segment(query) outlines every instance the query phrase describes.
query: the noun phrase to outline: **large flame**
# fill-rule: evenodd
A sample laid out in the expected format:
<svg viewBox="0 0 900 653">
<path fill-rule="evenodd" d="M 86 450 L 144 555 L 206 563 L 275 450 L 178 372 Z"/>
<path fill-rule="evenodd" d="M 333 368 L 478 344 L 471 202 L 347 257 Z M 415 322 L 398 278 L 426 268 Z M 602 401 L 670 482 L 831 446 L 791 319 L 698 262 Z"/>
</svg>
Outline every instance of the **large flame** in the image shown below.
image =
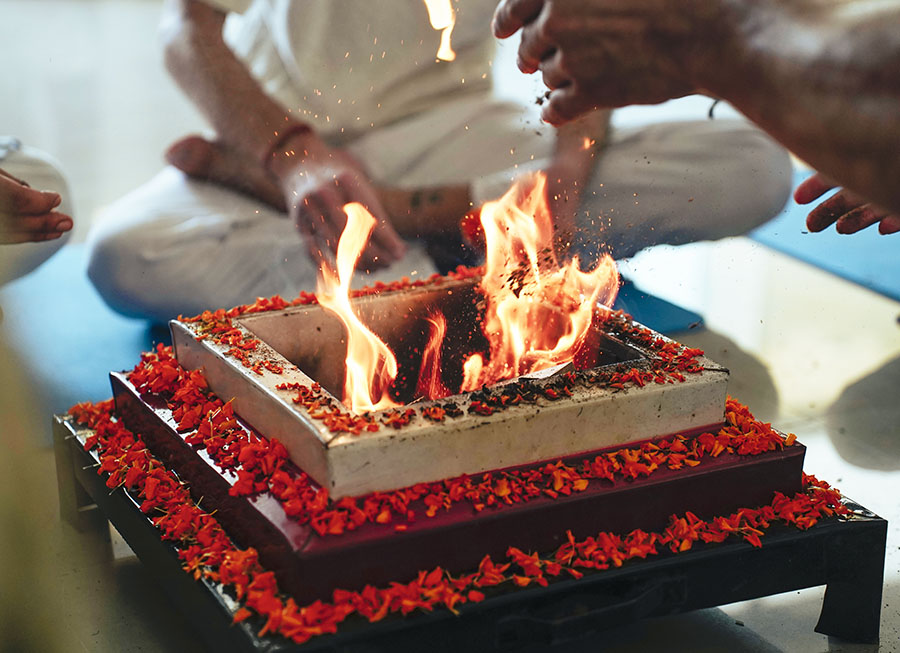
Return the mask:
<svg viewBox="0 0 900 653">
<path fill-rule="evenodd" d="M 343 323 L 347 331 L 347 345 L 344 403 L 356 412 L 379 410 L 399 405 L 388 397 L 388 390 L 396 377 L 398 369 L 396 358 L 388 346 L 364 325 L 353 311 L 350 302 L 350 282 L 357 262 L 376 223 L 375 219 L 360 203 L 349 203 L 343 207 L 348 219 L 338 245 L 335 270 L 325 263 L 321 266 L 316 295 L 321 306 L 335 314 Z"/>
<path fill-rule="evenodd" d="M 437 59 L 447 61 L 452 61 L 456 58 L 456 54 L 451 45 L 451 35 L 456 21 L 455 14 L 450 0 L 424 0 L 428 12 L 431 25 L 433 29 L 442 31 L 440 44 L 436 55 Z"/>
<path fill-rule="evenodd" d="M 582 271 L 577 257 L 565 265 L 560 264 L 553 250 L 553 221 L 545 196 L 546 176 L 537 173 L 517 182 L 499 201 L 486 203 L 481 210 L 480 218 L 486 241 L 486 266 L 480 287 L 487 301 L 483 329 L 490 345 L 489 360 L 485 364 L 477 353 L 465 365 L 463 391 L 473 390 L 503 380 L 529 374 L 573 360 L 578 349 L 588 335 L 597 305 L 611 306 L 618 289 L 618 276 L 614 260 L 608 255 L 603 256 L 591 271 Z"/>
<path fill-rule="evenodd" d="M 602 257 L 591 271 L 581 271 L 578 257 L 562 265 L 554 254 L 552 217 L 545 198 L 546 177 L 539 173 L 517 182 L 499 201 L 486 203 L 479 214 L 486 242 L 486 266 L 479 288 L 486 299 L 482 328 L 489 345 L 488 351 L 472 353 L 463 363 L 461 391 L 472 391 L 497 382 L 531 374 L 573 361 L 579 355 L 584 363 L 596 354 L 590 344 L 597 335 L 592 327 L 598 305 L 611 306 L 619 287 L 615 261 L 608 255 Z M 319 305 L 337 315 L 346 327 L 348 341 L 343 402 L 357 413 L 399 406 L 388 393 L 399 372 L 396 357 L 389 347 L 364 325 L 351 308 L 350 283 L 354 268 L 377 220 L 358 202 L 344 205 L 348 220 L 337 249 L 336 270 L 323 263 L 317 289 Z M 453 393 L 442 381 L 441 349 L 447 329 L 445 316 L 438 312 L 428 317 L 430 333 L 419 370 L 416 395 L 437 400 Z"/>
</svg>

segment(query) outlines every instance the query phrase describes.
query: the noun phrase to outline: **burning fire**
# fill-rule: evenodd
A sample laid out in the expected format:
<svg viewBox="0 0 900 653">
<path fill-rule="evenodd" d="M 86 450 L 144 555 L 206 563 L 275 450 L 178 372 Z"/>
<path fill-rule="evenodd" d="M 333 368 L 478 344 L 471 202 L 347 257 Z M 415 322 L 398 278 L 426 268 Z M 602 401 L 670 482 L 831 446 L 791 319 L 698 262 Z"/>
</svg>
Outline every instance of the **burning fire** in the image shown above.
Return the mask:
<svg viewBox="0 0 900 653">
<path fill-rule="evenodd" d="M 431 25 L 433 29 L 442 31 L 440 44 L 436 55 L 437 59 L 445 61 L 452 61 L 456 58 L 456 54 L 452 48 L 450 39 L 452 31 L 456 22 L 455 13 L 451 4 L 451 0 L 424 0 L 428 12 Z"/>
<path fill-rule="evenodd" d="M 529 374 L 573 360 L 577 350 L 589 332 L 597 303 L 611 307 L 618 289 L 618 276 L 614 260 L 606 254 L 591 271 L 581 271 L 577 257 L 565 265 L 560 264 L 553 250 L 553 225 L 545 194 L 546 176 L 538 174 L 514 185 L 499 201 L 486 203 L 481 209 L 480 220 L 485 233 L 486 263 L 481 289 L 487 301 L 483 329 L 490 344 L 489 359 L 486 364 L 480 354 L 474 354 L 465 362 L 463 391 L 470 391 L 499 381 Z"/>
<path fill-rule="evenodd" d="M 531 374 L 573 361 L 594 333 L 592 326 L 598 305 L 611 306 L 618 290 L 618 276 L 613 258 L 605 255 L 591 271 L 581 271 L 578 258 L 562 265 L 554 253 L 552 217 L 545 198 L 546 177 L 538 173 L 514 185 L 499 201 L 485 203 L 479 214 L 486 240 L 486 266 L 479 288 L 486 300 L 482 328 L 488 342 L 488 351 L 471 353 L 463 363 L 461 391 L 472 391 L 497 382 Z M 359 203 L 345 205 L 348 221 L 337 250 L 337 271 L 323 263 L 317 293 L 320 304 L 340 317 L 348 332 L 344 402 L 356 413 L 398 406 L 388 393 L 398 373 L 397 359 L 391 349 L 362 323 L 352 309 L 349 297 L 351 275 L 376 221 Z M 447 330 L 446 317 L 439 312 L 429 316 L 430 334 L 419 369 L 415 395 L 433 400 L 454 394 L 442 381 L 441 349 Z"/>
<path fill-rule="evenodd" d="M 376 219 L 359 203 L 349 203 L 343 207 L 348 220 L 339 242 L 336 257 L 336 270 L 323 262 L 320 271 L 316 295 L 320 306 L 334 313 L 343 323 L 347 331 L 347 347 L 344 403 L 357 412 L 385 409 L 399 405 L 388 396 L 388 389 L 397 376 L 397 362 L 394 354 L 387 345 L 364 324 L 353 311 L 350 302 L 350 282 L 358 260 L 376 223 Z"/>
<path fill-rule="evenodd" d="M 427 318 L 430 325 L 430 336 L 424 351 L 416 391 L 417 396 L 433 399 L 438 399 L 454 394 L 444 384 L 441 377 L 441 348 L 446 332 L 446 317 L 439 311 Z"/>
</svg>

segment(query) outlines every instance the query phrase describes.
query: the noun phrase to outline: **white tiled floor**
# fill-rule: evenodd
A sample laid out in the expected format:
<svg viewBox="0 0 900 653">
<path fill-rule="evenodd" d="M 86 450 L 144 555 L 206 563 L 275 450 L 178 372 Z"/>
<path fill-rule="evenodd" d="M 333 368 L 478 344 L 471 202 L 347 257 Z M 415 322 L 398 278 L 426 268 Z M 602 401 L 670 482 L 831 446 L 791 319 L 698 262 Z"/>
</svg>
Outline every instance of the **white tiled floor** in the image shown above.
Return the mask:
<svg viewBox="0 0 900 653">
<path fill-rule="evenodd" d="M 900 305 L 744 239 L 643 253 L 628 264 L 639 286 L 704 314 L 707 328 L 681 336 L 733 370 L 732 392 L 760 416 L 796 433 L 808 447 L 807 470 L 837 484 L 844 492 L 890 520 L 881 648 L 845 645 L 813 633 L 822 594 L 820 588 L 624 627 L 583 648 L 622 651 L 900 651 L 900 400 Z M 11 133 L 58 156 L 71 178 L 80 237 L 97 210 L 155 173 L 165 144 L 202 124 L 197 115 L 170 84 L 161 69 L 154 45 L 158 0 L 3 0 L 0 49 L 17 66 L 0 77 L 0 132 Z M 54 616 L 68 651 L 150 651 L 195 650 L 199 645 L 182 617 L 172 611 L 140 563 L 123 554 L 111 561 L 102 540 L 74 532 L 57 521 L 51 495 L 29 508 L 35 520 L 46 524 L 48 567 L 56 570 L 50 592 L 62 602 Z M 50 452 L 39 453 L 33 475 L 47 488 L 55 484 Z M 34 585 L 23 593 L 22 604 L 39 608 L 51 600 Z M 704 115 L 708 101 L 689 99 L 667 110 Z M 619 119 L 629 121 L 652 119 L 655 110 L 639 109 Z M 532 92 L 515 81 L 504 80 L 505 93 Z"/>
<path fill-rule="evenodd" d="M 745 238 L 644 253 L 631 262 L 637 282 L 648 289 L 703 313 L 709 330 L 678 337 L 706 349 L 710 356 L 732 367 L 731 393 L 752 407 L 758 416 L 796 434 L 808 448 L 805 470 L 837 485 L 844 493 L 889 519 L 881 651 L 900 651 L 900 491 L 900 409 L 895 405 L 900 381 L 900 304 L 774 252 Z M 729 606 L 722 609 L 781 651 L 871 650 L 830 641 L 812 632 L 820 606 L 821 588 Z M 778 397 L 777 407 L 766 400 L 771 396 L 763 370 L 767 371 Z M 661 270 L 680 270 L 678 278 L 656 273 Z M 730 339 L 725 352 L 714 334 Z M 749 358 L 731 359 L 737 347 Z"/>
</svg>

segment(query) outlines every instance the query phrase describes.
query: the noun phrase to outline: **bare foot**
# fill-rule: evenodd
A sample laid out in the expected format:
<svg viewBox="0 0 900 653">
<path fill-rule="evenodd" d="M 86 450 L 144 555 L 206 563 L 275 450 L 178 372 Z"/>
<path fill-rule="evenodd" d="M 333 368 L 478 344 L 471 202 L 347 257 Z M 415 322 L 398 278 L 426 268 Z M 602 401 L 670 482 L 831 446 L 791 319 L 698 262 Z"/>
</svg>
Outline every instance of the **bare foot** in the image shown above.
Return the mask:
<svg viewBox="0 0 900 653">
<path fill-rule="evenodd" d="M 282 191 L 277 182 L 255 161 L 216 142 L 209 141 L 199 136 L 193 135 L 182 138 L 170 146 L 165 155 L 166 161 L 192 178 L 211 182 L 255 197 L 281 211 L 287 211 Z"/>
</svg>

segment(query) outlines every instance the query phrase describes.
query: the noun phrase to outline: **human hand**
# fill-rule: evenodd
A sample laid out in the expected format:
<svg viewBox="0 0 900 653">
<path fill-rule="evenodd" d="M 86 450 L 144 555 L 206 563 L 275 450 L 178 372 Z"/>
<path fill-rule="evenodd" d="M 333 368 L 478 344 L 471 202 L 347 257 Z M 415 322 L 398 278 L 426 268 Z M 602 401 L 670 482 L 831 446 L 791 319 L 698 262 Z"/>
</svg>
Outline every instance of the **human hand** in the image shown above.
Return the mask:
<svg viewBox="0 0 900 653">
<path fill-rule="evenodd" d="M 58 193 L 33 189 L 25 182 L 0 169 L 0 243 L 8 244 L 52 240 L 58 238 L 65 232 L 70 230 L 73 225 L 71 217 L 53 210 L 60 204 L 61 199 Z"/>
<path fill-rule="evenodd" d="M 863 199 L 846 189 L 842 189 L 816 206 L 807 216 L 807 228 L 812 232 L 820 232 L 834 224 L 837 232 L 843 234 L 851 234 L 861 230 L 875 223 L 879 223 L 879 232 L 884 235 L 900 232 L 900 215 L 891 213 Z M 798 186 L 794 194 L 795 201 L 800 204 L 807 204 L 817 199 L 838 185 L 817 172 Z"/>
<path fill-rule="evenodd" d="M 561 2 L 550 0 L 501 0 L 494 15 L 493 32 L 499 38 L 507 38 L 521 30 L 522 34 L 518 55 L 518 67 L 525 73 L 542 72 L 545 85 L 550 89 L 549 100 L 542 105 L 542 118 L 552 124 L 561 124 L 597 107 L 617 107 L 632 104 L 654 104 L 697 91 L 693 77 L 700 64 L 696 43 L 722 36 L 716 4 L 691 0 L 588 0 Z"/>
<path fill-rule="evenodd" d="M 388 266 L 405 256 L 405 245 L 391 224 L 377 194 L 359 163 L 346 151 L 329 147 L 313 134 L 302 134 L 289 142 L 282 153 L 272 162 L 270 169 L 280 181 L 289 214 L 306 240 L 311 256 L 320 260 L 329 254 L 334 255 L 347 219 L 342 207 L 349 202 L 358 202 L 364 205 L 378 222 L 358 264 L 360 268 L 369 270 Z"/>
</svg>

